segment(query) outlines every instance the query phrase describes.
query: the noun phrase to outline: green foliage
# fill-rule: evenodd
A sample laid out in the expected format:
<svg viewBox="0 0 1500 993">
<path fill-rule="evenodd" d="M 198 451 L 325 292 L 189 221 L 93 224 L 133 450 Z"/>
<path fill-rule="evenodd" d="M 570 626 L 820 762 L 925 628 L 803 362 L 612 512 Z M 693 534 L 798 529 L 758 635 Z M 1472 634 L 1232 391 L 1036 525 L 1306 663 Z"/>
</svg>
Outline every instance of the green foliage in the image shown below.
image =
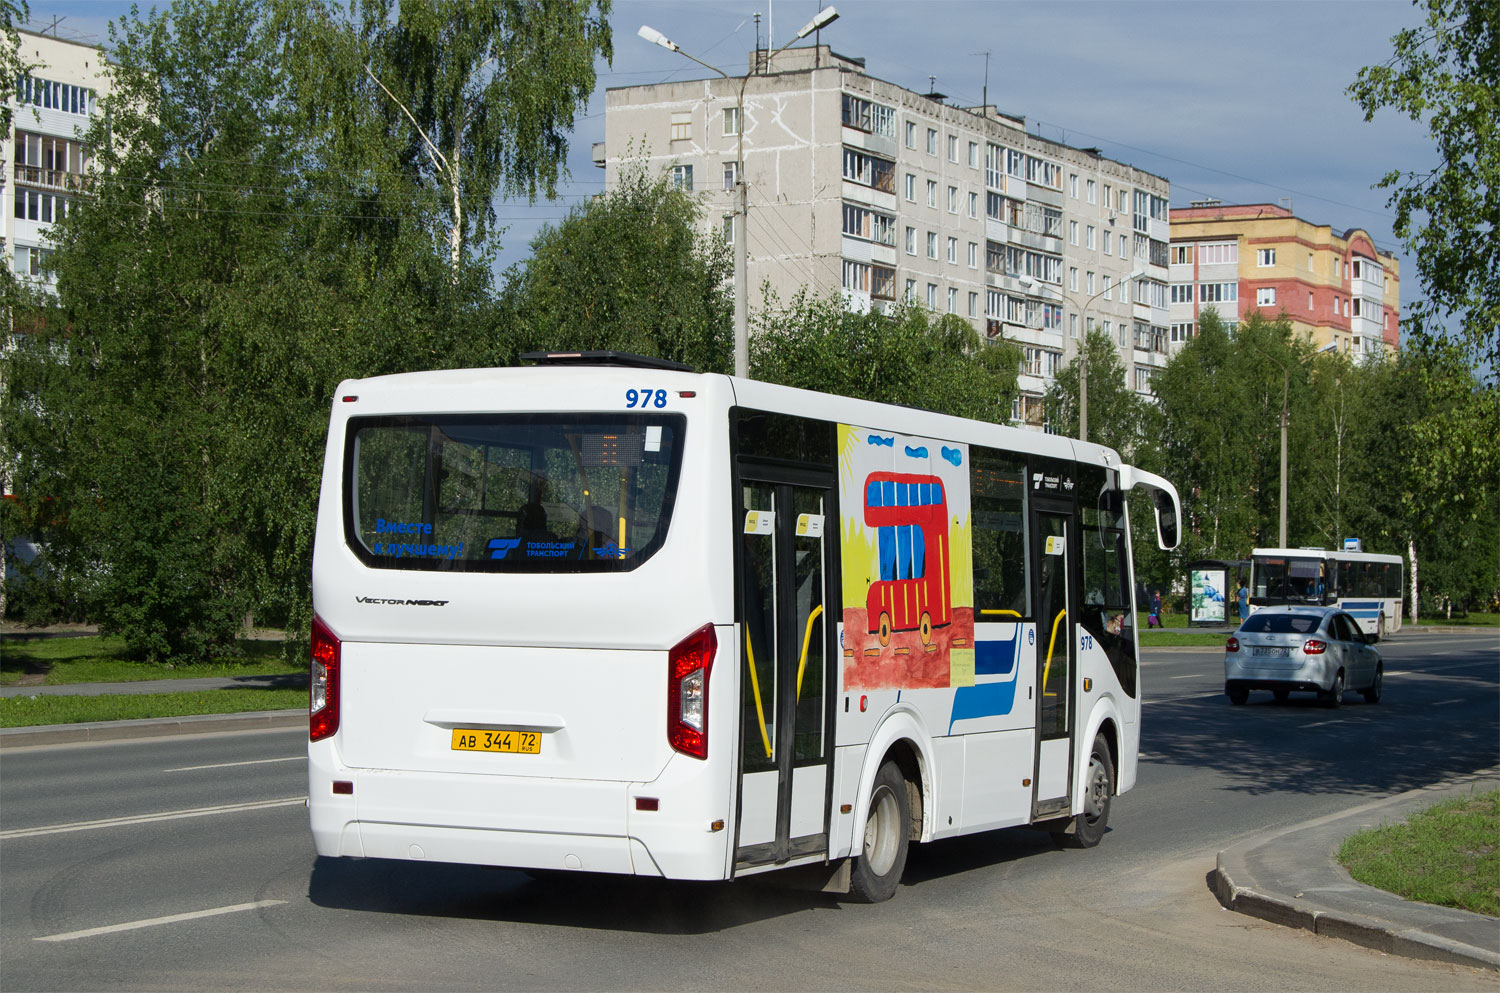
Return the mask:
<svg viewBox="0 0 1500 993">
<path fill-rule="evenodd" d="M 1396 210 L 1395 232 L 1413 253 L 1424 295 L 1409 303 L 1408 331 L 1419 336 L 1440 334 L 1448 320 L 1455 317 L 1470 355 L 1500 367 L 1500 153 L 1500 7 L 1491 0 L 1414 0 L 1425 15 L 1421 26 L 1402 30 L 1392 39 L 1393 55 L 1386 63 L 1363 68 L 1348 91 L 1368 119 L 1387 107 L 1426 125 L 1439 159 L 1434 169 L 1404 173 L 1392 169 L 1376 185 L 1392 191 L 1388 204 Z"/>
<path fill-rule="evenodd" d="M 801 292 L 785 307 L 769 296 L 753 316 L 750 338 L 752 373 L 757 379 L 847 396 L 919 407 L 990 422 L 1007 422 L 1016 388 L 1020 351 L 1007 343 L 984 344 L 968 322 L 951 314 L 934 318 L 923 308 L 903 304 L 890 314 L 852 312 L 837 294 L 817 299 Z"/>
<path fill-rule="evenodd" d="M 500 307 L 512 332 L 503 351 L 484 356 L 486 364 L 513 365 L 517 354 L 529 350 L 617 350 L 680 361 L 701 371 L 729 372 L 732 367 L 732 304 L 726 288 L 732 265 L 723 240 L 695 233 L 702 206 L 692 195 L 674 187 L 664 175 L 652 180 L 643 164 L 623 170 L 615 190 L 572 209 L 561 225 L 544 228 L 532 242 L 532 258 L 510 271 Z"/>
<path fill-rule="evenodd" d="M 1130 387 L 1128 371 L 1121 361 L 1118 348 L 1108 335 L 1096 328 L 1089 331 L 1086 338 L 1087 359 L 1089 441 L 1114 449 L 1129 461 L 1134 461 L 1145 440 L 1152 407 Z M 1053 430 L 1070 437 L 1078 438 L 1080 414 L 1079 391 L 1080 364 L 1076 358 L 1055 376 L 1046 396 L 1045 405 Z"/>
<path fill-rule="evenodd" d="M 17 3 L 13 0 L 0 0 L 0 80 L 13 81 L 28 70 L 28 66 L 20 52 L 20 39 L 17 27 L 29 19 L 29 8 L 25 2 Z M 12 104 L 8 100 L 0 104 L 0 130 L 9 135 L 13 112 Z"/>
<path fill-rule="evenodd" d="M 308 619 L 310 550 L 329 401 L 341 378 L 459 365 L 495 348 L 496 325 L 486 262 L 463 254 L 455 267 L 446 243 L 447 208 L 415 163 L 420 154 L 365 71 L 370 45 L 343 18 L 319 5 L 179 0 L 165 13 L 127 16 L 112 28 L 116 89 L 89 139 L 102 168 L 89 197 L 54 228 L 57 300 L 28 302 L 13 285 L 8 304 L 23 307 L 31 332 L 5 363 L 4 444 L 20 497 L 6 522 L 42 539 L 46 583 L 73 583 L 83 610 L 141 659 L 237 654 L 236 636 L 252 611 L 302 631 Z M 468 114 L 500 114 L 510 135 L 536 100 L 540 146 L 562 119 L 539 74 L 517 92 L 480 91 Z M 508 66 L 550 64 L 554 54 L 524 51 L 565 37 L 567 4 L 547 5 L 548 30 L 504 34 Z M 533 152 L 505 152 L 472 173 L 465 194 L 486 205 L 504 181 L 499 168 L 531 168 Z M 494 21 L 454 34 L 454 65 L 431 68 L 434 79 L 463 77 L 471 49 Z M 503 17 L 518 17 L 530 7 L 511 3 Z M 556 174 L 537 165 L 544 189 Z"/>
</svg>

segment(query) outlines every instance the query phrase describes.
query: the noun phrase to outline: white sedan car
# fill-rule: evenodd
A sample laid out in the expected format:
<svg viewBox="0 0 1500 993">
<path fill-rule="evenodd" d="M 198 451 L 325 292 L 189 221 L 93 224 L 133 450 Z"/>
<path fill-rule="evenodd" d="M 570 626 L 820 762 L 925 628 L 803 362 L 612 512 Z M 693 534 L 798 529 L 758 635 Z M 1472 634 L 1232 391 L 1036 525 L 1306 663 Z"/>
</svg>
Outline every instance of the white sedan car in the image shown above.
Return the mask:
<svg viewBox="0 0 1500 993">
<path fill-rule="evenodd" d="M 1225 643 L 1225 692 L 1233 705 L 1246 704 L 1250 690 L 1270 690 L 1280 703 L 1293 691 L 1313 691 L 1326 706 L 1338 708 L 1347 689 L 1360 690 L 1368 703 L 1380 702 L 1383 682 L 1383 660 L 1352 616 L 1335 608 L 1307 606 L 1276 606 L 1257 609 Z"/>
</svg>

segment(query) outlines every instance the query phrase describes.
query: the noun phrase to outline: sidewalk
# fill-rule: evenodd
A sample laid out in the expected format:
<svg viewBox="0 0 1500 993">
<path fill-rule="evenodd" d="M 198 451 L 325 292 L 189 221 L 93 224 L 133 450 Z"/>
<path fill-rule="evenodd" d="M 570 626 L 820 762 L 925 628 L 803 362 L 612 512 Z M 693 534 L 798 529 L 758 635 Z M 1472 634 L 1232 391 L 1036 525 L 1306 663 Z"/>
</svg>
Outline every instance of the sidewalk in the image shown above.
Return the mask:
<svg viewBox="0 0 1500 993">
<path fill-rule="evenodd" d="M 310 676 L 304 672 L 291 673 L 250 675 L 227 677 L 215 677 L 45 685 L 11 685 L 0 687 L 0 698 L 63 695 L 91 696 L 113 694 L 138 694 L 184 692 L 237 688 L 283 689 L 306 688 Z"/>
<path fill-rule="evenodd" d="M 1404 820 L 1432 804 L 1472 792 L 1485 792 L 1500 788 L 1500 768 L 1364 804 L 1356 808 L 1255 837 L 1220 852 L 1211 881 L 1220 903 L 1226 908 L 1272 922 L 1344 939 L 1391 954 L 1500 970 L 1500 918 L 1414 902 L 1354 881 L 1336 861 L 1336 853 L 1344 838 L 1366 828 Z"/>
</svg>

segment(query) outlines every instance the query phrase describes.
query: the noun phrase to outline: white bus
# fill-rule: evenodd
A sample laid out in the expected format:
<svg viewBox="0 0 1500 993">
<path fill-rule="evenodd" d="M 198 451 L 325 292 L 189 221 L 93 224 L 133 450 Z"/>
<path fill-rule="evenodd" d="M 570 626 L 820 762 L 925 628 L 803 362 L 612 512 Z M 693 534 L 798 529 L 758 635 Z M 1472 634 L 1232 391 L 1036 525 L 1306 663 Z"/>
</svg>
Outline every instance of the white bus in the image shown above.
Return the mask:
<svg viewBox="0 0 1500 993">
<path fill-rule="evenodd" d="M 1401 556 L 1316 548 L 1257 548 L 1252 551 L 1249 603 L 1252 614 L 1257 607 L 1284 604 L 1310 604 L 1336 606 L 1356 618 L 1364 632 L 1378 639 L 1402 629 L 1404 561 Z"/>
<path fill-rule="evenodd" d="M 826 868 L 828 888 L 874 902 L 895 892 L 910 843 L 1033 823 L 1091 846 L 1103 836 L 1112 797 L 1135 784 L 1141 708 L 1126 492 L 1137 485 L 1152 491 L 1160 543 L 1175 547 L 1179 505 L 1175 488 L 1100 446 L 932 413 L 594 353 L 543 357 L 538 367 L 420 373 L 342 382 L 333 403 L 316 531 L 309 766 L 311 823 L 318 854 L 718 880 L 803 864 Z"/>
</svg>

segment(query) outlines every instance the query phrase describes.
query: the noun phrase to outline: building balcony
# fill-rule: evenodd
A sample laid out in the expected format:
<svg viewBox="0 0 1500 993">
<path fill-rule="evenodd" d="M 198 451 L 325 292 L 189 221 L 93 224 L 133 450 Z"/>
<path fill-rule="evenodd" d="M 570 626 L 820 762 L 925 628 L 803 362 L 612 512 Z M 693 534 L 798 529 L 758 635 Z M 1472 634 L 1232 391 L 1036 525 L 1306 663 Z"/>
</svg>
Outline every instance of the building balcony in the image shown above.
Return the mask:
<svg viewBox="0 0 1500 993">
<path fill-rule="evenodd" d="M 14 177 L 18 183 L 31 186 L 55 190 L 79 192 L 89 187 L 89 176 L 64 170 L 52 169 L 17 163 L 14 170 Z"/>
</svg>

